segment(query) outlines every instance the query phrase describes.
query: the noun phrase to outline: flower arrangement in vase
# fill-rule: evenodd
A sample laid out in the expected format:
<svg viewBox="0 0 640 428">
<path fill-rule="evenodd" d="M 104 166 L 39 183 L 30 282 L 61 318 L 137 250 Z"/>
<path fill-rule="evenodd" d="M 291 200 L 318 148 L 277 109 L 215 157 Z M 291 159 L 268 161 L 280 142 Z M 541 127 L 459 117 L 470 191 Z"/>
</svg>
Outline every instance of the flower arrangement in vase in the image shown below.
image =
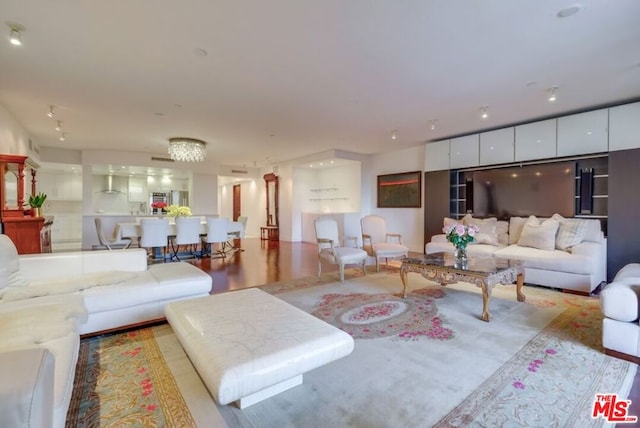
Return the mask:
<svg viewBox="0 0 640 428">
<path fill-rule="evenodd" d="M 159 215 L 163 215 L 162 214 L 167 207 L 167 203 L 162 201 L 157 201 L 150 204 L 153 211 L 158 213 Z"/>
<path fill-rule="evenodd" d="M 443 231 L 446 235 L 447 240 L 453 244 L 455 248 L 454 256 L 458 260 L 466 260 L 467 257 L 466 250 L 467 245 L 475 240 L 475 236 L 478 231 L 477 226 L 473 225 L 466 226 L 466 225 L 459 223 L 453 223 L 443 228 Z"/>
<path fill-rule="evenodd" d="M 173 204 L 175 205 L 169 205 L 167 208 L 167 215 L 170 216 L 174 217 L 185 216 L 190 216 L 193 214 L 188 206 L 183 206 L 177 205 Z"/>
</svg>

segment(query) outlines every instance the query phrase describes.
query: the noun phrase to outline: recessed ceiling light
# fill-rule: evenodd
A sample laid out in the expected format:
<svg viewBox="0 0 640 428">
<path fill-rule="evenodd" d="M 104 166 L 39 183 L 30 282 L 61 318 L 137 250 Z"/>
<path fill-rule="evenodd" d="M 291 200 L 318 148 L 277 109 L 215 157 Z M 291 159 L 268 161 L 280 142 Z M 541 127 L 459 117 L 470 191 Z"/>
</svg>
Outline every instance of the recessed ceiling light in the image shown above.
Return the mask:
<svg viewBox="0 0 640 428">
<path fill-rule="evenodd" d="M 569 17 L 576 14 L 581 10 L 583 6 L 581 4 L 577 3 L 562 9 L 558 11 L 557 16 L 559 18 L 564 18 Z"/>
<path fill-rule="evenodd" d="M 17 46 L 21 46 L 22 44 L 21 37 L 21 33 L 25 31 L 25 27 L 20 24 L 7 22 L 10 29 L 9 40 L 12 45 Z"/>
</svg>

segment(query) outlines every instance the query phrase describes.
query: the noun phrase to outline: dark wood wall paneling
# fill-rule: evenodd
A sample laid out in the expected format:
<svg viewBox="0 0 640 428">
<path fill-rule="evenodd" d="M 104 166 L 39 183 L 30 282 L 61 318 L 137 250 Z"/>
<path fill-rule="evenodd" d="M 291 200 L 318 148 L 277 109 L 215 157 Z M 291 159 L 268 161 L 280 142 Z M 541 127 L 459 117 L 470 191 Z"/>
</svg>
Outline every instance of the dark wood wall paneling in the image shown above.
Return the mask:
<svg viewBox="0 0 640 428">
<path fill-rule="evenodd" d="M 449 216 L 450 206 L 450 170 L 425 172 L 424 181 L 424 244 L 430 241 L 431 237 L 436 234 L 442 233 L 443 219 L 445 216 Z"/>
<path fill-rule="evenodd" d="M 640 188 L 640 149 L 633 149 L 620 151 L 610 152 L 608 160 L 608 181 L 609 185 L 608 198 L 608 209 L 609 217 L 607 246 L 608 250 L 608 262 L 607 271 L 608 281 L 611 281 L 617 272 L 628 263 L 640 263 Z"/>
</svg>

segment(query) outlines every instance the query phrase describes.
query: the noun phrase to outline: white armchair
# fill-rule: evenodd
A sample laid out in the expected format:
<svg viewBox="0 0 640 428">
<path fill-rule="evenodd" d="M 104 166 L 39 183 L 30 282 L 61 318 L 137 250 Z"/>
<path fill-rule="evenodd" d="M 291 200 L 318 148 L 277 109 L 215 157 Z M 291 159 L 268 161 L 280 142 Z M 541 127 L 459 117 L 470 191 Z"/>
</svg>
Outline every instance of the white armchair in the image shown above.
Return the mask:
<svg viewBox="0 0 640 428">
<path fill-rule="evenodd" d="M 363 242 L 363 247 L 369 256 L 374 257 L 376 261 L 376 272 L 379 272 L 379 258 L 384 257 L 387 264 L 389 258 L 394 258 L 408 255 L 408 248 L 402 244 L 401 235 L 396 233 L 388 233 L 386 229 L 386 222 L 383 217 L 375 215 L 367 215 L 361 219 L 362 236 Z"/>
<path fill-rule="evenodd" d="M 640 326 L 639 322 L 640 312 L 640 263 L 630 263 L 622 268 L 616 275 L 612 282 L 606 285 L 600 293 L 600 301 L 603 318 L 602 340 L 605 352 L 610 355 L 640 364 Z"/>
<path fill-rule="evenodd" d="M 341 246 L 337 224 L 334 219 L 326 217 L 319 217 L 314 222 L 316 238 L 318 247 L 318 277 L 321 273 L 322 265 L 323 260 L 330 263 L 339 265 L 341 283 L 344 279 L 344 267 L 348 264 L 360 264 L 365 275 L 365 265 L 367 254 L 364 250 L 353 247 Z M 357 245 L 357 237 L 344 238 L 346 239 L 354 239 Z"/>
</svg>

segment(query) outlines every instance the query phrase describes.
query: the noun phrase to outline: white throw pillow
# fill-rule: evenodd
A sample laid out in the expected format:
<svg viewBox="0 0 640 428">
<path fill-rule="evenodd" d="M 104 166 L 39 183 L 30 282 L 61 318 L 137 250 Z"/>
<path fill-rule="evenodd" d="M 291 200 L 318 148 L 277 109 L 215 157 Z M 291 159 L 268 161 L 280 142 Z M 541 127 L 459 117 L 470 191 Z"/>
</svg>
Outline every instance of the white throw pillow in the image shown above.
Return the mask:
<svg viewBox="0 0 640 428">
<path fill-rule="evenodd" d="M 519 239 L 517 243 L 519 246 L 536 248 L 538 249 L 551 251 L 555 249 L 555 244 L 556 234 L 560 223 L 554 219 L 548 219 L 541 223 L 539 221 L 535 216 L 530 216 L 524 225 Z"/>
<path fill-rule="evenodd" d="M 8 236 L 4 234 L 0 234 L 0 290 L 6 287 L 20 287 L 27 286 L 28 282 L 23 277 L 19 269 L 19 260 L 18 253 L 14 244 Z"/>
<path fill-rule="evenodd" d="M 556 248 L 560 250 L 567 251 L 572 247 L 582 242 L 585 237 L 587 229 L 587 222 L 580 219 L 567 219 L 556 213 L 551 217 L 559 222 L 559 226 L 556 238 Z"/>
<path fill-rule="evenodd" d="M 521 217 L 511 217 L 509 221 L 509 239 L 508 241 L 509 245 L 514 244 L 518 242 L 522 232 L 523 227 L 527 221 L 527 218 Z"/>
<path fill-rule="evenodd" d="M 478 233 L 476 233 L 474 241 L 470 244 L 486 244 L 498 246 L 499 244 L 497 232 L 497 220 L 495 217 L 483 219 L 474 218 L 470 216 L 469 217 L 465 216 L 468 225 L 475 225 L 478 229 Z"/>
<path fill-rule="evenodd" d="M 498 238 L 498 242 L 501 244 L 508 245 L 509 243 L 509 234 L 508 236 L 509 222 L 507 221 L 497 221 L 497 230 L 496 230 Z"/>
<path fill-rule="evenodd" d="M 446 217 L 444 217 L 443 224 L 443 230 L 452 225 L 454 225 L 462 222 L 452 218 Z"/>
</svg>

